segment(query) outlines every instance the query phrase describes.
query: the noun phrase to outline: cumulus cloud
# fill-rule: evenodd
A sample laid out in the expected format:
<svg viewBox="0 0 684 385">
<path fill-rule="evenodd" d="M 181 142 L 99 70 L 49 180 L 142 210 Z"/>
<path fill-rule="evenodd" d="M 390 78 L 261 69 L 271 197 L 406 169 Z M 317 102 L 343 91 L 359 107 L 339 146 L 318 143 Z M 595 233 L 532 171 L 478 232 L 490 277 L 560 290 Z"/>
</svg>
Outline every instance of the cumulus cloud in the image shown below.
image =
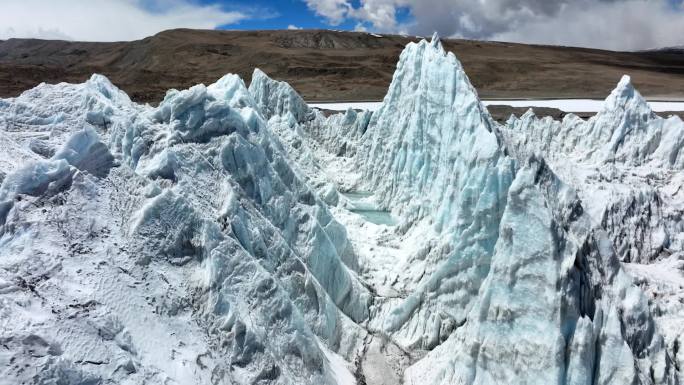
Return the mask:
<svg viewBox="0 0 684 385">
<path fill-rule="evenodd" d="M 656 1 L 624 1 L 622 2 L 601 2 L 590 11 L 577 5 L 568 6 L 561 11 L 557 17 L 549 19 L 537 19 L 515 29 L 496 34 L 492 37 L 498 40 L 531 43 L 596 47 L 618 50 L 630 50 L 680 46 L 684 44 L 684 13 L 680 10 L 673 9 Z"/>
<path fill-rule="evenodd" d="M 333 25 L 338 25 L 344 21 L 349 15 L 349 13 L 353 8 L 349 0 L 304 0 L 309 8 L 314 11 L 317 15 L 321 16 L 328 20 L 329 23 Z"/>
<path fill-rule="evenodd" d="M 393 31 L 398 28 L 398 24 L 396 17 L 397 8 L 409 5 L 409 1 L 395 0 L 374 0 L 370 1 L 362 1 L 360 7 L 356 9 L 352 9 L 349 13 L 350 16 L 360 20 L 362 20 L 371 24 L 374 30 L 381 31 Z"/>
<path fill-rule="evenodd" d="M 236 23 L 251 16 L 245 11 L 228 11 L 217 5 L 199 5 L 189 0 L 64 0 L 57 1 L 46 0 L 1 0 L 0 23 L 0 40 L 14 37 L 92 41 L 111 41 L 140 39 L 166 29 L 181 28 L 213 29 L 219 26 Z"/>
<path fill-rule="evenodd" d="M 338 24 L 347 19 L 366 25 L 375 31 L 428 35 L 435 31 L 444 36 L 552 44 L 573 45 L 625 50 L 650 48 L 684 44 L 684 11 L 683 0 L 361 0 L 355 8 L 350 0 L 304 0 L 316 13 Z M 402 8 L 410 14 L 409 20 L 397 20 L 398 12 Z"/>
</svg>

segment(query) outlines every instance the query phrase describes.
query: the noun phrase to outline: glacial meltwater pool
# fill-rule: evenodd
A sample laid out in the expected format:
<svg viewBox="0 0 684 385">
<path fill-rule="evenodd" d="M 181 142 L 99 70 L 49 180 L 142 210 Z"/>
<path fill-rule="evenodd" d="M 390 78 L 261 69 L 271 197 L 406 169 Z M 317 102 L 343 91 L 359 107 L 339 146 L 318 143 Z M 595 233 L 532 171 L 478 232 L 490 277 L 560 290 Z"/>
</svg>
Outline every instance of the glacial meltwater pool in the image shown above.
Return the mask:
<svg viewBox="0 0 684 385">
<path fill-rule="evenodd" d="M 388 211 L 372 210 L 350 210 L 353 212 L 360 215 L 369 222 L 379 225 L 385 225 L 392 226 L 396 225 L 396 221 L 394 219 Z"/>
<path fill-rule="evenodd" d="M 367 221 L 379 225 L 385 225 L 392 226 L 396 225 L 396 220 L 394 219 L 389 211 L 379 210 L 376 203 L 372 198 L 373 194 L 368 192 L 349 192 L 340 194 L 350 201 L 352 207 L 349 207 L 349 211 L 357 214 L 363 217 Z"/>
</svg>

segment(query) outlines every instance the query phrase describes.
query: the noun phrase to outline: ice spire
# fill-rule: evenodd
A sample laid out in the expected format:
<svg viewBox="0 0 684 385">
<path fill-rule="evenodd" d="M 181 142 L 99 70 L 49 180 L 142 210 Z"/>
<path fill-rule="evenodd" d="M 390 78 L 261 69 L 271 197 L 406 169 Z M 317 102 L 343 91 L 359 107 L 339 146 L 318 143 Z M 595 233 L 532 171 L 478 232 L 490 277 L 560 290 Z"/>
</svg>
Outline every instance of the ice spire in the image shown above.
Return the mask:
<svg viewBox="0 0 684 385">
<path fill-rule="evenodd" d="M 633 86 L 630 76 L 624 74 L 616 87 L 606 99 L 601 113 L 629 110 L 639 113 L 651 114 L 651 110 L 650 106 L 637 90 Z"/>
<path fill-rule="evenodd" d="M 387 206 L 407 208 L 396 204 L 410 196 L 410 191 L 418 191 L 422 194 L 434 188 L 434 204 L 438 206 L 443 186 L 431 182 L 434 176 L 444 174 L 444 180 L 449 180 L 446 174 L 453 173 L 453 167 L 441 162 L 451 153 L 458 153 L 469 159 L 498 159 L 498 146 L 495 136 L 491 134 L 489 114 L 481 104 L 475 91 L 457 58 L 451 53 L 445 53 L 436 32 L 431 40 L 409 44 L 400 56 L 399 62 L 382 107 L 375 112 L 365 145 L 367 149 L 364 160 L 365 176 L 373 188 L 384 192 L 379 196 Z M 478 142 L 481 146 L 460 148 L 458 143 L 471 143 Z M 424 137 L 445 138 L 439 141 L 424 141 Z M 403 147 L 404 142 L 414 143 L 407 152 Z M 395 177 L 387 178 L 388 173 L 396 173 Z M 446 214 L 441 219 L 452 217 Z"/>
<path fill-rule="evenodd" d="M 441 40 L 439 35 L 438 32 L 435 31 L 433 34 L 431 41 L 431 45 L 436 48 L 441 47 Z"/>
<path fill-rule="evenodd" d="M 459 270 L 440 270 L 438 274 L 433 274 L 443 263 L 461 266 L 487 266 L 498 234 L 498 220 L 506 199 L 507 189 L 513 178 L 513 161 L 503 153 L 492 130 L 491 118 L 480 102 L 460 63 L 452 53 L 445 53 L 436 33 L 432 40 L 409 44 L 402 54 L 387 95 L 381 108 L 373 113 L 359 157 L 367 190 L 373 191 L 380 204 L 406 220 L 402 226 L 410 231 L 424 219 L 434 230 L 445 234 L 444 241 L 456 244 L 460 238 L 477 234 L 473 251 L 452 253 L 459 262 L 447 262 L 451 255 L 443 250 L 455 250 L 456 246 L 435 247 L 435 252 L 423 262 L 408 261 L 406 269 L 410 281 L 422 284 L 407 300 L 395 303 L 380 327 L 389 333 L 402 335 L 400 342 L 409 345 L 418 340 L 426 350 L 439 343 L 439 328 L 429 324 L 431 310 L 420 299 L 425 298 L 454 310 L 454 318 L 465 319 L 465 310 L 470 308 L 485 274 L 476 274 L 468 277 Z M 434 291 L 442 284 L 473 292 L 454 301 Z M 419 276 L 410 276 L 417 270 L 429 272 Z"/>
<path fill-rule="evenodd" d="M 633 91 L 633 86 L 631 82 L 631 78 L 630 76 L 625 74 L 626 75 L 623 75 L 616 88 L 617 89 L 632 89 Z"/>
<path fill-rule="evenodd" d="M 288 83 L 274 80 L 269 77 L 262 71 L 256 68 L 253 73 L 252 80 L 249 89 L 257 104 L 266 119 L 269 119 L 277 114 L 283 116 L 290 112 L 297 122 L 302 122 L 310 117 L 311 111 L 306 103 L 301 97 Z"/>
</svg>

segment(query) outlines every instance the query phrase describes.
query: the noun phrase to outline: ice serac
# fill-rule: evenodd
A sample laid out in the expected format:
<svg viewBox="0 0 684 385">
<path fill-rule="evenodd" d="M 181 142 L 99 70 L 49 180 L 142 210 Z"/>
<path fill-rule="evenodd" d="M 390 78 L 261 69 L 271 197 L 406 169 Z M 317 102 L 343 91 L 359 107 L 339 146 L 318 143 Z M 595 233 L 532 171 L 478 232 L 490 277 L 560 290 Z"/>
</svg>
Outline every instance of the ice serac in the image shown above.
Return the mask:
<svg viewBox="0 0 684 385">
<path fill-rule="evenodd" d="M 684 124 L 679 117 L 674 116 L 664 119 L 654 114 L 645 100 L 634 88 L 626 75 L 606 100 L 600 113 L 585 121 L 571 114 L 559 122 L 549 118 L 538 118 L 530 111 L 518 119 L 513 117 L 502 130 L 508 147 L 520 157 L 539 152 L 547 159 L 556 173 L 578 190 L 587 209 L 596 223 L 600 223 L 609 233 L 623 261 L 648 262 L 684 249 L 682 191 L 682 147 L 684 143 Z"/>
<path fill-rule="evenodd" d="M 313 118 L 312 111 L 297 92 L 288 84 L 284 82 L 276 81 L 268 77 L 265 73 L 258 69 L 255 69 L 252 76 L 252 80 L 250 84 L 249 91 L 255 99 L 265 118 L 269 119 L 274 116 L 284 116 L 289 113 L 299 123 L 304 122 L 305 120 Z"/>
<path fill-rule="evenodd" d="M 370 296 L 347 263 L 355 261 L 344 230 L 298 172 L 279 140 L 269 129 L 246 86 L 237 76 L 229 75 L 209 86 L 199 85 L 183 91 L 171 90 L 157 108 L 136 105 L 100 75 L 81 85 L 42 86 L 2 103 L 3 128 L 2 147 L 19 154 L 31 145 L 27 138 L 44 137 L 55 153 L 49 160 L 37 153 L 24 168 L 9 168 L 1 189 L 4 222 L 1 228 L 0 295 L 16 298 L 1 318 L 3 343 L 9 351 L 0 358 L 3 376 L 17 380 L 80 384 L 107 382 L 124 383 L 211 383 L 335 384 L 347 368 L 331 361 L 338 354 L 350 362 L 366 332 L 356 324 L 367 319 Z M 30 360 L 34 370 L 26 371 L 23 365 Z"/>
<path fill-rule="evenodd" d="M 174 178 L 179 185 L 184 186 L 183 180 L 196 185 L 213 174 L 222 175 L 235 184 L 229 187 L 240 196 L 244 195 L 264 219 L 268 220 L 310 270 L 344 312 L 355 320 L 360 321 L 367 317 L 368 295 L 342 260 L 353 260 L 353 253 L 348 244 L 345 233 L 332 217 L 326 206 L 292 168 L 292 163 L 276 136 L 270 131 L 260 115 L 258 107 L 250 104 L 251 96 L 238 76 L 229 75 L 208 87 L 199 86 L 177 93 L 170 93 L 152 115 L 151 121 L 144 123 L 144 130 L 138 134 L 138 138 L 155 137 L 165 146 L 162 151 L 154 145 L 136 150 L 135 142 L 129 153 L 126 139 L 130 133 L 137 133 L 139 126 L 135 125 L 121 133 L 124 159 L 138 168 L 148 163 L 167 168 L 167 162 L 156 162 L 161 153 L 166 159 L 172 151 L 178 165 L 173 171 Z M 243 215 L 234 216 L 233 231 L 246 250 L 259 253 L 258 245 L 264 241 L 250 231 L 256 226 L 249 223 L 251 216 Z M 194 189 L 185 193 L 195 196 L 196 201 L 205 202 L 206 198 L 200 195 L 213 191 L 218 194 L 228 187 L 208 181 L 203 191 Z M 231 224 L 232 209 L 241 210 L 239 205 L 229 202 L 216 202 L 224 210 L 216 217 Z M 183 166 L 188 163 L 194 165 L 190 170 Z"/>
<path fill-rule="evenodd" d="M 262 114 L 266 118 L 270 129 L 279 139 L 285 148 L 285 152 L 296 162 L 294 167 L 299 174 L 317 193 L 320 198 L 328 205 L 335 206 L 339 203 L 339 194 L 335 185 L 327 178 L 326 173 L 315 155 L 312 146 L 316 146 L 319 139 L 313 136 L 318 131 L 311 128 L 320 126 L 324 119 L 320 113 L 311 110 L 298 93 L 289 84 L 272 79 L 258 69 L 254 71 L 249 90 Z M 357 267 L 358 262 L 353 259 L 348 261 L 348 265 Z"/>
<path fill-rule="evenodd" d="M 573 189 L 562 183 L 541 159 L 531 158 L 518 172 L 509 190 L 506 208 L 500 222 L 500 236 L 496 244 L 489 274 L 480 289 L 478 302 L 472 309 L 465 324 L 423 359 L 407 370 L 407 382 L 439 384 L 492 384 L 510 381 L 514 383 L 542 384 L 652 383 L 644 376 L 668 360 L 659 336 L 655 335 L 646 300 L 623 271 L 607 237 L 601 230 L 594 230 Z M 668 373 L 659 372 L 657 383 L 665 383 L 672 372 L 670 368 Z M 649 356 L 649 362 L 640 362 L 639 357 Z"/>
<path fill-rule="evenodd" d="M 513 149 L 521 146 L 545 153 L 548 158 L 568 157 L 596 164 L 610 165 L 617 163 L 632 166 L 649 165 L 654 167 L 681 170 L 684 166 L 684 155 L 680 150 L 684 142 L 684 123 L 675 115 L 665 119 L 654 114 L 647 102 L 633 86 L 629 76 L 624 76 L 606 100 L 599 113 L 585 121 L 572 114 L 567 115 L 562 122 L 556 122 L 549 118 L 537 119 L 531 112 L 518 119 L 514 119 L 508 123 L 510 129 L 528 134 L 518 136 L 512 142 Z"/>
<path fill-rule="evenodd" d="M 530 113 L 502 128 L 491 119 L 454 55 L 446 53 L 436 37 L 409 45 L 402 54 L 387 97 L 376 114 L 351 110 L 330 116 L 309 108 L 293 88 L 256 70 L 249 90 L 238 76 L 227 75 L 210 85 L 169 91 L 158 107 L 137 105 L 101 75 L 80 84 L 41 85 L 13 99 L 0 100 L 0 377 L 13 383 L 126 384 L 497 384 L 680 384 L 682 297 L 666 296 L 651 282 L 664 260 L 670 268 L 666 290 L 681 292 L 677 247 L 683 243 L 679 205 L 684 200 L 679 157 L 653 131 L 677 139 L 676 120 L 659 121 L 625 79 L 592 123 L 571 116 L 563 122 L 537 119 Z M 621 266 L 638 273 L 650 296 L 646 297 Z"/>
<path fill-rule="evenodd" d="M 597 136 L 596 140 L 602 145 L 603 162 L 620 162 L 632 165 L 651 163 L 661 167 L 670 168 L 677 170 L 684 168 L 684 154 L 680 150 L 684 142 L 684 124 L 679 117 L 674 116 L 667 119 L 661 118 L 654 114 L 646 101 L 633 86 L 629 76 L 625 75 L 611 94 L 606 100 L 603 108 L 595 118 L 589 120 L 589 133 Z"/>
<path fill-rule="evenodd" d="M 652 340 L 666 351 L 666 360 L 658 360 L 652 365 L 655 382 L 677 383 L 680 374 L 677 365 L 681 331 L 672 327 L 671 319 L 678 319 L 683 313 L 681 307 L 671 305 L 679 295 L 667 294 L 672 284 L 682 286 L 659 270 L 684 256 L 684 179 L 682 171 L 681 152 L 684 123 L 677 117 L 662 118 L 653 114 L 648 104 L 632 86 L 629 77 L 625 76 L 606 100 L 603 108 L 597 115 L 585 121 L 571 114 L 559 122 L 549 118 L 538 118 L 530 111 L 519 119 L 513 117 L 501 131 L 511 152 L 522 157 L 535 153 L 543 154 L 552 169 L 564 181 L 576 189 L 584 207 L 595 225 L 606 231 L 619 259 L 629 263 L 631 273 L 636 271 L 641 287 L 649 293 L 649 301 L 631 299 L 628 307 L 644 309 L 633 313 L 646 314 L 649 307 L 653 319 L 644 331 L 656 333 Z M 624 324 L 602 314 L 609 324 Z M 650 265 L 636 270 L 630 266 Z M 674 275 L 681 277 L 681 270 Z M 650 352 L 644 355 L 651 358 Z"/>
<path fill-rule="evenodd" d="M 646 299 L 622 270 L 610 241 L 602 230 L 596 229 L 573 188 L 560 181 L 543 159 L 516 151 L 510 157 L 505 138 L 480 102 L 456 58 L 444 52 L 437 38 L 408 46 L 402 54 L 387 97 L 371 119 L 358 159 L 368 180 L 366 187 L 379 197 L 380 203 L 404 219 L 399 231 L 410 234 L 418 228 L 429 225 L 440 238 L 408 259 L 397 280 L 405 296 L 377 300 L 370 324 L 407 349 L 423 349 L 431 351 L 406 372 L 405 383 L 451 384 L 536 383 L 542 384 L 639 383 L 667 383 L 674 374 L 660 336 L 655 333 Z"/>
<path fill-rule="evenodd" d="M 359 111 L 349 108 L 343 113 L 333 114 L 324 119 L 321 115 L 314 123 L 309 125 L 308 130 L 316 141 L 325 146 L 330 153 L 338 156 L 351 157 L 357 154 L 358 149 L 370 122 L 373 112 L 371 111 Z"/>
<path fill-rule="evenodd" d="M 453 329 L 465 321 L 465 316 L 477 297 L 480 284 L 488 274 L 490 260 L 498 235 L 498 222 L 505 206 L 508 188 L 515 175 L 514 161 L 499 146 L 494 124 L 455 56 L 445 51 L 435 36 L 431 42 L 410 43 L 402 53 L 388 93 L 381 107 L 374 113 L 368 126 L 358 160 L 364 176 L 364 189 L 375 192 L 382 206 L 394 212 L 403 221 L 401 228 L 406 231 L 426 226 L 433 228 L 440 235 L 435 242 L 427 243 L 401 266 L 396 288 L 408 295 L 404 300 L 393 299 L 384 304 L 380 312 L 386 314 L 376 320 L 384 320 L 378 328 L 394 333 L 404 346 L 432 348 L 448 337 Z"/>
<path fill-rule="evenodd" d="M 0 102 L 0 128 L 3 132 L 3 140 L 13 144 L 4 146 L 4 151 L 0 159 L 0 173 L 7 174 L 28 163 L 42 159 L 51 158 L 73 133 L 75 129 L 80 129 L 90 126 L 104 130 L 111 128 L 113 122 L 137 111 L 138 106 L 131 102 L 127 95 L 118 89 L 102 75 L 94 75 L 84 83 L 76 85 L 55 85 L 42 84 L 25 92 L 19 97 Z M 12 136 L 5 132 L 18 132 Z M 28 128 L 32 134 L 24 133 Z"/>
<path fill-rule="evenodd" d="M 503 189 L 494 186 L 499 180 L 483 180 L 490 175 L 486 170 L 497 169 L 502 179 L 510 179 L 510 162 L 500 150 L 493 130 L 494 124 L 486 109 L 480 102 L 461 65 L 453 54 L 444 50 L 437 36 L 430 42 L 410 43 L 401 55 L 388 92 L 381 107 L 373 114 L 361 160 L 368 185 L 377 190 L 382 204 L 414 222 L 430 212 L 438 228 L 459 227 L 456 218 L 451 214 L 466 205 L 477 208 L 472 200 L 481 196 L 480 191 L 487 188 L 494 195 Z M 498 198 L 492 197 L 486 204 L 496 202 Z M 476 189 L 472 194 L 460 192 Z"/>
</svg>

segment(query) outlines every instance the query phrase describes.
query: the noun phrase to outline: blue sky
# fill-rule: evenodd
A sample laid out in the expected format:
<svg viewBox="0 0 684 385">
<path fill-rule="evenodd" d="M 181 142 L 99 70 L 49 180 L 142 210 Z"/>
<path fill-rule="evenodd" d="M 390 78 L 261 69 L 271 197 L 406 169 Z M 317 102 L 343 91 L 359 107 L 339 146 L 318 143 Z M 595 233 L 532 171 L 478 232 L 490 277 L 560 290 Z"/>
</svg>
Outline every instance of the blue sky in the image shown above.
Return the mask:
<svg viewBox="0 0 684 385">
<path fill-rule="evenodd" d="M 115 41 L 140 39 L 173 28 L 222 29 L 285 29 L 289 27 L 348 30 L 428 36 L 435 32 L 445 37 L 591 47 L 621 50 L 633 50 L 663 47 L 684 46 L 684 0 L 58 0 L 0 0 L 0 39 L 17 38 L 32 38 L 95 41 Z"/>
<path fill-rule="evenodd" d="M 233 7 L 242 8 L 253 11 L 254 18 L 241 21 L 234 24 L 220 26 L 223 29 L 287 29 L 290 25 L 308 29 L 326 29 L 332 27 L 322 18 L 317 16 L 309 9 L 304 1 L 298 0 L 273 0 L 269 1 L 226 1 L 222 2 L 227 10 Z M 339 27 L 339 29 L 353 29 L 354 25 L 352 21 L 348 21 Z M 204 3 L 212 3 L 208 0 L 203 0 Z M 256 11 L 252 10 L 256 7 Z"/>
<path fill-rule="evenodd" d="M 201 0 L 199 4 L 220 4 L 225 10 L 242 10 L 251 14 L 254 17 L 234 23 L 220 26 L 219 29 L 246 29 L 250 30 L 269 29 L 286 29 L 291 26 L 306 29 L 327 29 L 354 30 L 361 26 L 368 29 L 373 27 L 359 19 L 347 19 L 339 24 L 332 23 L 323 16 L 318 15 L 302 0 L 277 0 L 247 1 L 243 0 L 227 1 Z M 409 9 L 405 7 L 399 7 L 395 15 L 400 22 L 407 22 L 411 19 Z M 356 9 L 361 7 L 360 0 L 350 0 L 350 5 Z"/>
</svg>

